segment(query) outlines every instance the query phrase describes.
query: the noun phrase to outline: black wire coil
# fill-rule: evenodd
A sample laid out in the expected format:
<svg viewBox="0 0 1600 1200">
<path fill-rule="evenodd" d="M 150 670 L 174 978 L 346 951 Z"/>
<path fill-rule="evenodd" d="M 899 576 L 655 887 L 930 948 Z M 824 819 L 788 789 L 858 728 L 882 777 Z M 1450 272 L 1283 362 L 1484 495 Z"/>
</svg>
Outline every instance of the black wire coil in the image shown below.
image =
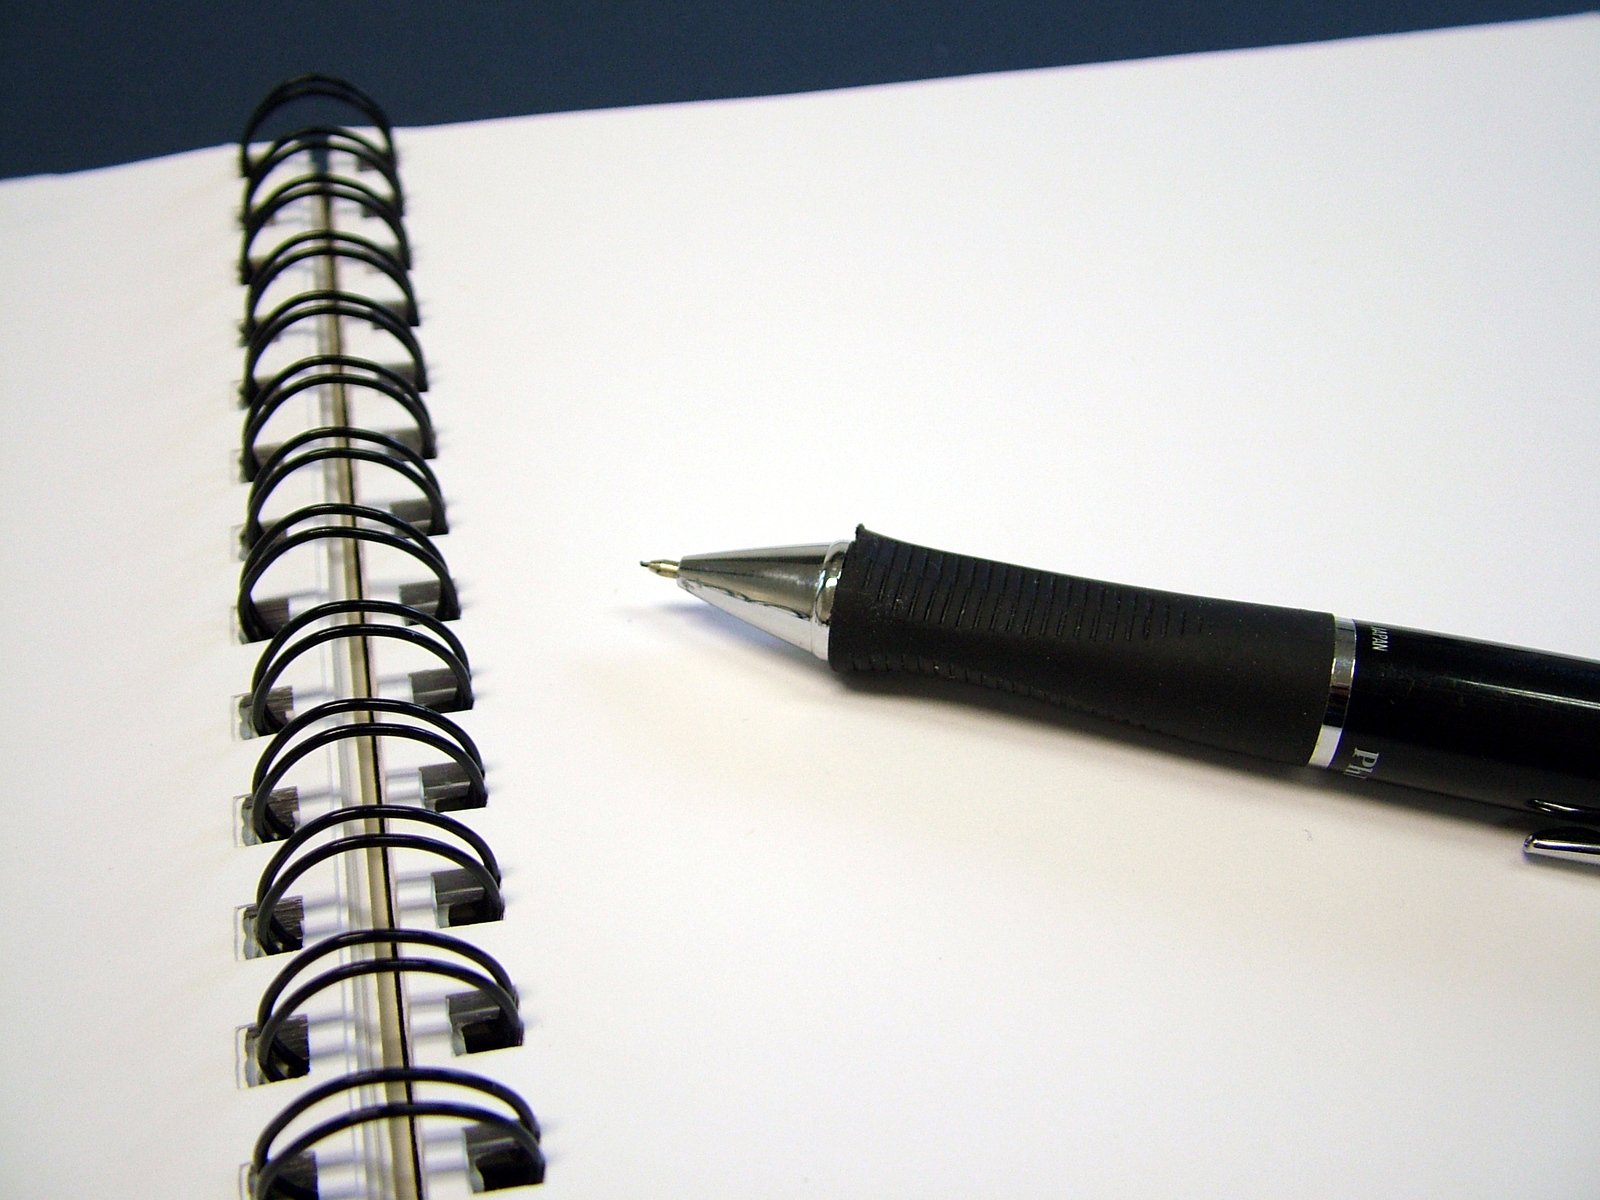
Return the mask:
<svg viewBox="0 0 1600 1200">
<path fill-rule="evenodd" d="M 307 355 L 259 383 L 253 393 L 243 431 L 241 463 L 244 480 L 253 481 L 264 465 L 256 444 L 267 421 L 292 397 L 317 387 L 337 383 L 347 389 L 358 388 L 373 395 L 389 397 L 411 420 L 414 426 L 402 439 L 426 460 L 436 455 L 435 433 L 429 411 L 413 381 L 399 371 L 366 358 L 343 353 Z"/>
<path fill-rule="evenodd" d="M 483 757 L 466 731 L 447 715 L 474 704 L 467 650 L 446 623 L 461 615 L 459 596 L 437 539 L 449 530 L 444 494 L 432 466 L 438 443 L 427 404 L 428 372 L 415 329 L 420 322 L 392 126 L 378 105 L 360 89 L 332 76 L 304 75 L 280 84 L 252 112 L 240 140 L 239 169 L 244 181 L 239 276 L 244 286 L 241 475 L 249 484 L 236 615 L 245 640 L 264 643 L 240 711 L 243 732 L 267 739 L 241 807 L 246 842 L 276 844 L 243 917 L 251 953 L 291 956 L 264 993 L 246 1039 L 250 1083 L 271 1086 L 313 1071 L 304 1005 L 321 992 L 364 977 L 435 977 L 452 985 L 446 999 L 455 1052 L 474 1053 L 522 1043 L 517 988 L 494 957 L 451 933 L 419 928 L 345 928 L 306 943 L 295 883 L 315 866 L 369 850 L 421 852 L 446 867 L 433 875 L 439 923 L 454 926 L 501 918 L 500 867 L 486 841 L 449 811 L 482 807 L 489 799 Z M 288 1104 L 260 1136 L 246 1173 L 252 1200 L 318 1197 L 316 1147 L 340 1131 L 396 1119 L 449 1118 L 461 1126 L 476 1191 L 543 1182 L 539 1125 L 523 1099 L 497 1082 L 457 1069 L 393 1065 L 323 1080 Z M 355 802 L 337 788 L 334 808 L 312 815 L 302 812 L 294 779 L 300 763 L 355 743 L 377 763 L 384 746 L 408 745 L 429 757 L 419 803 Z M 434 665 L 411 676 L 414 696 L 296 694 L 294 664 L 358 642 L 360 655 L 378 643 L 409 646 Z M 359 563 L 376 550 L 414 576 L 395 599 L 366 595 L 256 596 L 274 565 L 341 546 Z M 294 429 L 292 401 L 304 403 L 328 387 L 388 409 L 403 423 L 397 430 L 324 419 Z M 282 498 L 333 470 L 400 484 L 410 498 L 381 504 L 345 496 L 284 505 Z M 337 335 L 282 366 L 282 353 L 311 329 L 373 329 L 395 362 L 350 350 Z M 283 108 L 306 100 L 352 112 L 360 129 L 324 122 L 274 132 Z M 357 210 L 377 232 L 371 236 L 329 227 L 315 215 L 336 206 Z M 397 298 L 379 300 L 339 286 L 339 268 L 366 271 Z M 289 1126 L 342 1099 L 345 1107 L 284 1142 Z M 314 269 L 317 281 L 285 296 L 297 273 Z M 435 1096 L 440 1088 L 474 1093 L 471 1103 Z M 382 1102 L 351 1101 L 354 1092 L 382 1095 Z M 309 212 L 309 227 L 279 224 Z M 332 168 L 337 160 L 365 178 Z"/>
<path fill-rule="evenodd" d="M 304 1158 L 317 1143 L 335 1132 L 376 1121 L 399 1117 L 446 1116 L 473 1122 L 494 1140 L 483 1139 L 492 1152 L 473 1156 L 484 1190 L 543 1182 L 544 1170 L 538 1123 L 523 1100 L 504 1085 L 465 1072 L 437 1068 L 391 1067 L 353 1073 L 307 1091 L 270 1123 L 258 1139 L 250 1166 L 251 1193 L 259 1199 L 312 1200 L 317 1196 L 314 1181 L 309 1189 L 303 1183 Z M 449 1101 L 408 1101 L 366 1106 L 323 1121 L 274 1154 L 274 1144 L 291 1122 L 323 1101 L 344 1092 L 391 1083 L 447 1085 L 467 1089 L 497 1102 L 495 1109 Z"/>
<path fill-rule="evenodd" d="M 468 1051 L 521 1043 L 522 1029 L 515 986 L 497 960 L 472 944 L 438 931 L 398 929 L 363 929 L 331 935 L 293 957 L 262 995 L 252 1033 L 252 1064 L 262 1080 L 271 1081 L 307 1074 L 309 1059 L 285 1046 L 282 1033 L 298 1009 L 314 994 L 354 974 L 415 971 L 441 974 L 468 985 L 487 998 L 495 1011 L 492 1021 L 478 1021 L 479 1030 L 462 1033 Z M 318 960 L 351 948 L 375 945 L 397 946 L 403 943 L 448 951 L 472 965 L 466 966 L 434 958 L 392 958 L 347 962 L 322 971 L 285 996 L 293 982 Z"/>
</svg>

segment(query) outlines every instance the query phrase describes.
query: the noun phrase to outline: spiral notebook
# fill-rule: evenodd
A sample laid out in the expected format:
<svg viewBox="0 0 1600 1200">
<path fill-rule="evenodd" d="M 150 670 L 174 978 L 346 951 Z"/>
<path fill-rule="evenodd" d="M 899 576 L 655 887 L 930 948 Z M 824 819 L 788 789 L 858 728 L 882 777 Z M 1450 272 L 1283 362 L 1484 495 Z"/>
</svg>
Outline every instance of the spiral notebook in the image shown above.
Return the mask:
<svg viewBox="0 0 1600 1200">
<path fill-rule="evenodd" d="M 1600 278 L 1600 19 L 1581 19 L 752 100 L 406 129 L 356 86 L 318 78 L 291 83 L 239 118 L 244 145 L 0 187 L 0 356 L 7 812 L 0 852 L 0 1191 L 8 1197 L 368 1196 L 1593 1196 L 1600 1097 L 1600 894 L 1591 875 L 1523 862 L 1518 832 L 1454 806 L 1201 755 L 1046 717 L 1023 701 L 849 685 L 641 572 L 641 557 L 846 536 L 858 521 L 925 544 L 1150 586 L 1318 608 L 1596 657 Z"/>
</svg>

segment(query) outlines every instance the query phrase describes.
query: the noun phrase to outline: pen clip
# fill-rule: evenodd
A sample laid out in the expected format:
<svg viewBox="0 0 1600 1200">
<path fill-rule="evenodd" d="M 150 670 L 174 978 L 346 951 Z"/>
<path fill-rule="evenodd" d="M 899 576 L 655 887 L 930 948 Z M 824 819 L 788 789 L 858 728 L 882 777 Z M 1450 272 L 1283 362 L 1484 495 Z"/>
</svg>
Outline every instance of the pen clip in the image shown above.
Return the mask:
<svg viewBox="0 0 1600 1200">
<path fill-rule="evenodd" d="M 1563 827 L 1534 833 L 1525 838 L 1524 849 L 1525 855 L 1600 867 L 1600 831 L 1582 827 Z"/>
</svg>

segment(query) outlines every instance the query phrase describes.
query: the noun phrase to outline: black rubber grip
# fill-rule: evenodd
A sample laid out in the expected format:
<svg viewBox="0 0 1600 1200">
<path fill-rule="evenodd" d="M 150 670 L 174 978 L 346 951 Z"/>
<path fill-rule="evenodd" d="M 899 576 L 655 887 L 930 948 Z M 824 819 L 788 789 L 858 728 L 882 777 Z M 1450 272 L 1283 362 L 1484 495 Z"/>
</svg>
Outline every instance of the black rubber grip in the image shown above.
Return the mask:
<svg viewBox="0 0 1600 1200">
<path fill-rule="evenodd" d="M 971 683 L 1034 697 L 1080 712 L 1118 720 L 1183 739 L 1286 763 L 1306 764 L 1327 710 L 1334 649 L 1334 619 L 1330 614 L 1155 591 L 1030 569 L 910 545 L 860 529 L 843 563 L 833 602 L 829 647 L 829 664 L 839 671 L 903 672 Z"/>
</svg>

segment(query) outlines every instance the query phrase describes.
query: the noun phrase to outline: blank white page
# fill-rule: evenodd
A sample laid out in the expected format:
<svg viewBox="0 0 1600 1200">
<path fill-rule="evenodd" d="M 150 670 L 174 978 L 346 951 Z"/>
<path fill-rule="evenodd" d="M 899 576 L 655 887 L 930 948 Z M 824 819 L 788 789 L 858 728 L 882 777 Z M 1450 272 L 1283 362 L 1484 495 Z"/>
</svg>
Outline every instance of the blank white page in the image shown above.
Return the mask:
<svg viewBox="0 0 1600 1200">
<path fill-rule="evenodd" d="M 473 1062 L 516 1085 L 546 1122 L 550 1195 L 694 1197 L 1592 1197 L 1600 1183 L 1592 1133 L 1600 1110 L 1600 879 L 1523 861 L 1519 834 L 1413 798 L 1054 724 L 1037 707 L 980 696 L 848 686 L 808 656 L 745 629 L 638 568 L 639 558 L 848 537 L 857 522 L 923 544 L 1099 578 L 1320 609 L 1597 657 L 1595 463 L 1600 460 L 1600 21 L 1584 19 L 758 100 L 523 119 L 409 133 L 404 141 L 456 571 L 480 697 L 464 721 L 491 758 L 491 805 L 475 819 L 507 864 L 508 919 L 479 933 L 522 985 L 527 1045 Z"/>
<path fill-rule="evenodd" d="M 256 1135 L 285 1099 L 237 1087 L 236 1029 L 249 1022 L 274 966 L 237 960 L 235 908 L 250 898 L 267 849 L 235 846 L 236 806 L 262 744 L 237 741 L 232 698 L 245 689 L 259 649 L 237 643 L 230 613 L 239 570 L 233 533 L 245 510 L 237 474 L 239 349 L 234 337 L 244 294 L 233 276 L 240 186 L 228 151 L 217 149 L 67 177 L 41 177 L 0 184 L 0 293 L 7 298 L 0 324 L 0 506 L 6 529 L 0 552 L 0 635 L 8 683 L 0 697 L 0 737 L 6 768 L 4 827 L 0 835 L 0 963 L 0 1192 L 12 1197 L 232 1197 Z"/>
</svg>

